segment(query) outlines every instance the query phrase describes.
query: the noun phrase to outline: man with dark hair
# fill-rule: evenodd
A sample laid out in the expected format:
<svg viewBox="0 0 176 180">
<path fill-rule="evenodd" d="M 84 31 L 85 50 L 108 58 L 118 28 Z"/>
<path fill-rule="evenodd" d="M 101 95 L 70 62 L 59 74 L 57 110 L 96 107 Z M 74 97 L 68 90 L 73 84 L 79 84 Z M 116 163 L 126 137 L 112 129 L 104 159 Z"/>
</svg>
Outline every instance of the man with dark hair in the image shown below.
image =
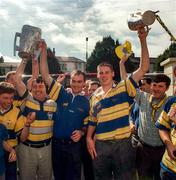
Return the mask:
<svg viewBox="0 0 176 180">
<path fill-rule="evenodd" d="M 151 84 L 152 80 L 150 77 L 144 77 L 140 82 L 139 89 L 140 87 L 140 90 L 145 92 L 150 93 Z"/>
<path fill-rule="evenodd" d="M 91 81 L 89 84 L 88 92 L 89 96 L 90 97 L 96 90 L 96 88 L 97 90 L 99 86 L 100 88 L 100 83 L 97 81 Z"/>
<path fill-rule="evenodd" d="M 67 92 L 61 84 L 53 80 L 49 73 L 47 64 L 46 53 L 46 42 L 41 42 L 42 49 L 40 65 L 40 68 L 42 76 L 49 88 L 49 96 L 57 102 L 57 116 L 54 123 L 53 135 L 52 150 L 53 169 L 55 180 L 81 180 L 81 139 L 84 133 L 83 129 L 84 127 L 84 120 L 88 117 L 89 113 L 89 102 L 82 92 L 83 88 L 85 84 L 85 74 L 77 69 L 71 73 L 70 82 L 71 91 Z"/>
<path fill-rule="evenodd" d="M 146 179 L 150 179 L 159 180 L 160 178 L 160 162 L 165 148 L 159 136 L 159 132 L 157 128 L 155 127 L 155 123 L 158 119 L 165 104 L 168 98 L 166 94 L 167 89 L 168 90 L 170 83 L 170 78 L 164 74 L 160 74 L 155 76 L 152 80 L 150 91 L 150 93 L 142 92 L 144 91 L 139 91 L 137 92 L 136 101 L 139 107 L 139 117 L 138 134 L 140 141 L 137 147 L 137 167 L 139 178 L 141 180 Z"/>
<path fill-rule="evenodd" d="M 162 158 L 162 160 L 160 164 L 161 166 L 160 175 L 162 180 L 175 180 L 176 178 L 176 135 L 175 137 L 176 131 L 176 97 L 174 96 L 170 98 L 165 105 L 157 122 L 156 123 L 157 128 L 159 129 L 159 133 L 162 140 L 165 145 L 165 152 Z"/>
<path fill-rule="evenodd" d="M 5 81 L 6 82 L 7 82 L 13 85 L 15 89 L 14 97 L 13 101 L 13 105 L 19 108 L 21 108 L 21 107 L 24 103 L 24 98 L 22 98 L 19 96 L 16 90 L 16 85 L 15 81 L 16 83 L 15 77 L 16 71 L 10 71 L 6 74 Z M 27 95 L 27 91 L 24 95 L 24 97 Z"/>
<path fill-rule="evenodd" d="M 30 124 L 26 124 L 25 129 L 26 136 L 21 139 L 21 142 L 18 148 L 18 154 L 19 174 L 21 180 L 32 180 L 37 178 L 39 180 L 50 180 L 52 177 L 52 173 L 51 150 L 51 141 L 53 133 L 53 125 L 54 121 L 53 121 L 55 114 L 57 105 L 54 101 L 48 98 L 46 91 L 46 87 L 44 82 L 42 78 L 38 77 L 33 77 L 31 85 L 31 92 L 28 91 L 26 86 L 22 80 L 22 75 L 28 60 L 23 58 L 21 62 L 17 69 L 15 78 L 16 82 L 16 86 L 19 96 L 23 97 L 27 90 L 27 97 L 25 99 L 25 104 L 23 112 L 25 116 L 29 113 L 35 112 L 36 116 L 35 117 L 35 121 Z M 39 68 L 37 63 L 33 63 L 32 69 Z M 37 60 L 32 59 L 33 62 Z"/>
<path fill-rule="evenodd" d="M 8 137 L 7 142 L 9 147 L 9 151 L 7 152 L 6 150 L 5 155 L 5 163 L 6 167 L 5 176 L 6 180 L 15 180 L 17 179 L 16 168 L 16 161 L 9 161 L 9 155 L 12 150 L 15 154 L 15 150 L 18 143 L 18 140 L 17 135 L 20 134 L 24 126 L 25 122 L 29 121 L 30 115 L 27 116 L 27 121 L 26 119 L 23 115 L 22 117 L 20 110 L 13 105 L 13 100 L 15 92 L 15 90 L 12 84 L 5 82 L 1 82 L 0 85 L 0 123 L 4 124 L 7 129 L 8 133 Z"/>
</svg>

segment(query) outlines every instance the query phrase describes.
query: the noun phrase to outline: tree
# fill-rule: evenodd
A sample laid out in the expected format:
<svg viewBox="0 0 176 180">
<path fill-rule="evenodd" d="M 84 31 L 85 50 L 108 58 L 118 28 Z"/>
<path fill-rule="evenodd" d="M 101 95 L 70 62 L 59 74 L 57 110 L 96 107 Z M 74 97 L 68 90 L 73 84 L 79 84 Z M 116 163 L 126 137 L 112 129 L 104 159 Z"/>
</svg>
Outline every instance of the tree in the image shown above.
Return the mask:
<svg viewBox="0 0 176 180">
<path fill-rule="evenodd" d="M 109 37 L 103 37 L 103 40 L 100 42 L 99 40 L 96 44 L 95 47 L 87 61 L 86 68 L 87 72 L 91 72 L 93 73 L 97 72 L 97 67 L 101 62 L 105 61 L 109 63 L 114 67 L 115 73 L 115 78 L 113 78 L 117 81 L 121 80 L 120 79 L 119 63 L 119 59 L 116 55 L 115 52 L 115 48 L 119 45 L 120 45 L 118 40 L 114 41 L 111 36 L 107 36 Z M 127 61 L 127 62 L 125 65 L 127 69 L 127 73 L 128 71 L 129 73 L 128 68 L 133 66 L 132 63 L 131 63 Z"/>
<path fill-rule="evenodd" d="M 0 68 L 0 76 L 3 75 L 4 75 L 5 71 L 5 69 L 4 68 Z M 0 58 L 0 63 L 4 63 L 4 59 L 2 55 Z"/>
<path fill-rule="evenodd" d="M 160 72 L 164 70 L 162 69 L 165 67 L 161 67 L 160 64 L 161 62 L 171 57 L 176 57 L 176 43 L 172 43 L 169 47 L 169 48 L 166 49 L 163 53 L 164 54 L 160 54 L 157 58 L 156 67 L 155 65 L 155 70 Z"/>
<path fill-rule="evenodd" d="M 0 63 L 4 63 L 4 59 L 2 55 L 0 58 Z"/>
<path fill-rule="evenodd" d="M 47 50 L 47 59 L 48 63 L 49 71 L 51 74 L 56 74 L 60 73 L 60 66 L 58 61 L 56 57 L 55 56 L 55 55 L 51 50 L 49 47 Z M 32 72 L 32 61 L 28 61 L 28 62 L 25 69 L 24 73 L 27 74 L 31 74 Z"/>
</svg>

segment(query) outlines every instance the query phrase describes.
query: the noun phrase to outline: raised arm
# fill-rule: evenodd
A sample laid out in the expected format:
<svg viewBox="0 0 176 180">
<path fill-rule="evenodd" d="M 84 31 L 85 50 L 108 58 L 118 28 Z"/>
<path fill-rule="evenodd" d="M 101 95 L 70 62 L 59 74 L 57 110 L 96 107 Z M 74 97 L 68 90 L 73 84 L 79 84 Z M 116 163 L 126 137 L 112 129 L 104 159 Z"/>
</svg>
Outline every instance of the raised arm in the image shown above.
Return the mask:
<svg viewBox="0 0 176 180">
<path fill-rule="evenodd" d="M 38 78 L 39 74 L 39 65 L 38 60 L 35 60 L 35 58 L 32 58 L 32 77 L 28 79 L 27 84 L 26 85 L 28 90 L 31 91 L 32 87 L 32 84 L 33 80 Z"/>
<path fill-rule="evenodd" d="M 22 79 L 22 76 L 24 72 L 24 70 L 26 66 L 28 60 L 26 59 L 22 59 L 22 60 L 16 71 L 15 77 L 15 81 L 16 89 L 19 95 L 19 96 L 23 96 L 26 91 L 26 87 Z"/>
<path fill-rule="evenodd" d="M 38 78 L 39 74 L 39 64 L 37 59 L 36 61 L 33 57 L 32 62 L 32 78 L 34 79 Z"/>
<path fill-rule="evenodd" d="M 126 80 L 128 76 L 126 71 L 125 64 L 126 60 L 127 62 L 128 56 L 125 55 L 124 58 L 123 56 L 119 63 L 120 74 L 121 80 Z"/>
<path fill-rule="evenodd" d="M 40 70 L 42 77 L 47 85 L 48 85 L 49 88 L 52 82 L 52 78 L 49 74 L 49 71 L 47 61 L 47 46 L 44 40 L 40 42 L 41 53 L 40 60 Z"/>
<path fill-rule="evenodd" d="M 142 79 L 143 75 L 148 72 L 150 63 L 149 60 L 149 54 L 147 45 L 147 41 L 146 40 L 149 30 L 147 27 L 147 29 L 143 28 L 140 28 L 138 32 L 138 36 L 140 40 L 141 48 L 141 54 L 140 65 L 138 69 L 133 73 L 132 78 L 137 82 Z"/>
</svg>

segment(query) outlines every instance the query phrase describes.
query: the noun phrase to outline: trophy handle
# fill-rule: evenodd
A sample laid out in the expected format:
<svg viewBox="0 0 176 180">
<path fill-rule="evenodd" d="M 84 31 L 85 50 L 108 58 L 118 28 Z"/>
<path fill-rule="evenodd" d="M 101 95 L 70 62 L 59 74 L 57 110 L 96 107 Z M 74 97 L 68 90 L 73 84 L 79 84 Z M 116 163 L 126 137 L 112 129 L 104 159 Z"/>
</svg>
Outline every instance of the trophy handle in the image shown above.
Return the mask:
<svg viewBox="0 0 176 180">
<path fill-rule="evenodd" d="M 20 49 L 20 47 L 16 45 L 16 41 L 18 36 L 20 38 L 21 37 L 21 33 L 17 32 L 16 31 L 14 42 L 14 56 L 16 56 L 16 51 L 19 51 Z"/>
</svg>

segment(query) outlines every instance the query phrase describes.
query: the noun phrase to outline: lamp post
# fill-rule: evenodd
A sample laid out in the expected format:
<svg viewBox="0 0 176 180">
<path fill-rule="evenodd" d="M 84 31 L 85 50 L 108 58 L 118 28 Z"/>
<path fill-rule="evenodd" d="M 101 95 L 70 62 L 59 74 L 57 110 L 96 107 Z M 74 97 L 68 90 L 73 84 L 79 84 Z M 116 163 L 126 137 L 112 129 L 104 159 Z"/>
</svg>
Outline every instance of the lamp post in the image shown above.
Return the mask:
<svg viewBox="0 0 176 180">
<path fill-rule="evenodd" d="M 86 61 L 87 63 L 88 55 L 88 37 L 86 37 Z"/>
</svg>

